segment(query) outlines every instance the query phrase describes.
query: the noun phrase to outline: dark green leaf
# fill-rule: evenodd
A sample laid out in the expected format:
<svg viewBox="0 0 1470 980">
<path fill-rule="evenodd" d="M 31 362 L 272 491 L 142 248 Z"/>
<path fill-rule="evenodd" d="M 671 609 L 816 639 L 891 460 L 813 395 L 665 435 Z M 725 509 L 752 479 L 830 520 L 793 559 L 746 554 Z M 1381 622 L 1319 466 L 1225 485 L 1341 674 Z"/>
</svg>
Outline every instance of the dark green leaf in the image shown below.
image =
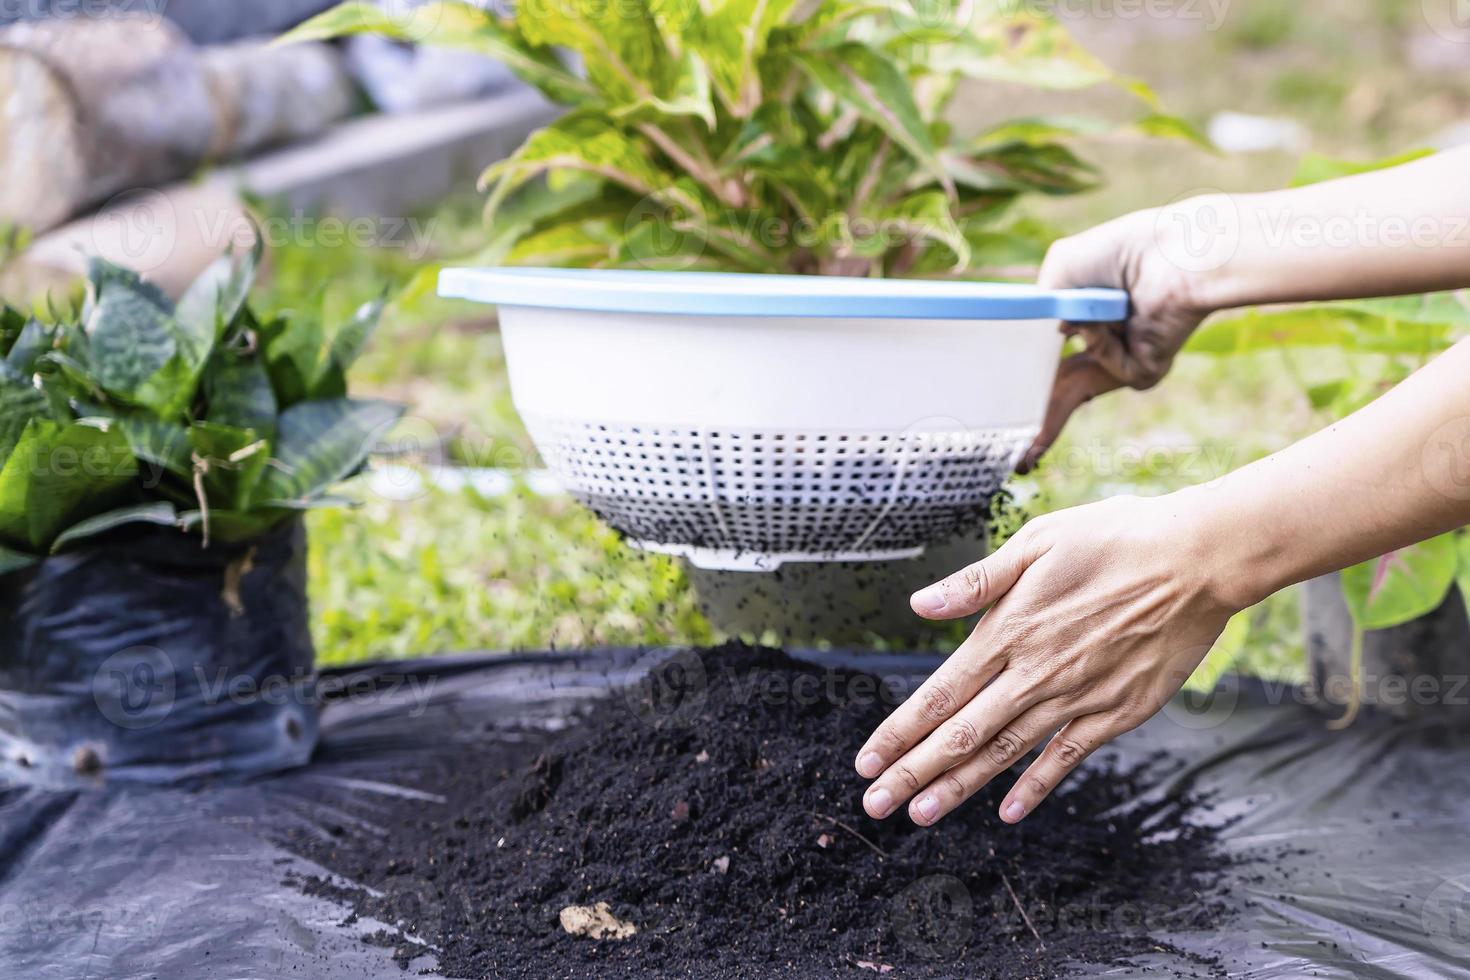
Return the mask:
<svg viewBox="0 0 1470 980">
<path fill-rule="evenodd" d="M 274 333 L 273 337 L 266 342 L 265 351 L 267 367 L 278 404 L 284 407 L 293 405 L 306 399 L 317 379 L 324 358 L 324 336 L 321 322 L 313 316 L 297 316 L 285 321 L 278 321 L 262 334 Z"/>
<path fill-rule="evenodd" d="M 69 546 L 127 525 L 141 523 L 164 526 L 175 526 L 179 518 L 173 505 L 165 502 L 156 502 L 115 509 L 81 521 L 73 525 L 57 536 L 51 547 L 52 553 L 57 553 Z"/>
<path fill-rule="evenodd" d="M 146 292 L 125 281 L 108 281 L 98 297 L 87 324 L 91 353 L 91 371 L 97 382 L 110 393 L 130 402 L 148 404 L 142 390 L 174 360 L 179 347 L 170 312 L 151 301 Z"/>
<path fill-rule="evenodd" d="M 203 378 L 207 406 L 206 421 L 225 426 L 253 430 L 266 438 L 273 437 L 278 407 L 274 390 L 265 364 L 258 356 L 219 352 Z"/>
<path fill-rule="evenodd" d="M 145 414 L 139 413 L 119 417 L 116 421 L 134 457 L 146 468 L 162 469 L 187 480 L 191 477 L 190 450 L 186 427 L 181 423 L 161 420 Z"/>
<path fill-rule="evenodd" d="M 42 392 L 37 389 L 28 377 L 22 375 L 4 363 L 0 363 L 0 464 L 6 459 L 19 441 L 22 433 L 32 418 L 47 415 L 47 402 Z"/>
<path fill-rule="evenodd" d="M 35 372 L 38 360 L 53 345 L 54 335 L 52 330 L 38 320 L 32 319 L 26 322 L 6 356 L 5 363 L 21 375 L 29 375 Z"/>
<path fill-rule="evenodd" d="M 0 545 L 0 575 L 6 575 L 35 565 L 40 559 L 35 556 Z"/>
<path fill-rule="evenodd" d="M 256 509 L 246 512 L 211 509 L 209 516 L 210 535 L 212 541 L 229 543 L 248 541 L 258 537 L 289 516 L 291 512 L 283 509 Z M 203 526 L 203 512 L 196 510 L 181 512 L 178 518 L 179 526 L 186 531 L 200 531 Z"/>
<path fill-rule="evenodd" d="M 337 399 L 302 403 L 287 410 L 280 417 L 273 458 L 257 488 L 254 500 L 261 506 L 301 500 L 317 495 L 356 472 L 401 413 L 401 408 L 383 402 Z"/>
</svg>

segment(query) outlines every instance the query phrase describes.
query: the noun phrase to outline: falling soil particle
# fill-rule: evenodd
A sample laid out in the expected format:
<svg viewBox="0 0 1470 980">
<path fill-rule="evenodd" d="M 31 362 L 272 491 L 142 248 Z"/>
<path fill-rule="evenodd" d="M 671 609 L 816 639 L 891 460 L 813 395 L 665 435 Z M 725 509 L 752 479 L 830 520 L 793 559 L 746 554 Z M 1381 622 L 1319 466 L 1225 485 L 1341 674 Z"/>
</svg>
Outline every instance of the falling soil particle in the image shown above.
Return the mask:
<svg viewBox="0 0 1470 980">
<path fill-rule="evenodd" d="M 303 834 L 285 843 L 359 886 L 347 888 L 324 879 L 296 879 L 306 890 L 351 903 L 353 916 L 398 924 L 402 937 L 396 943 L 400 963 L 433 952 L 444 975 L 468 978 L 679 977 L 748 978 L 834 976 L 1045 978 L 1061 976 L 1077 963 L 1118 964 L 1165 951 L 1192 976 L 1220 975 L 1220 963 L 1182 952 L 1164 937 L 1220 929 L 1227 905 L 1220 880 L 1228 861 L 1215 846 L 1215 832 L 1190 819 L 1199 801 L 1143 795 L 1145 772 L 1091 765 L 1018 826 L 1003 825 L 994 811 L 1015 775 L 1004 776 L 931 830 L 916 827 L 901 814 L 882 823 L 864 816 L 851 759 L 892 706 L 892 697 L 867 674 L 819 670 L 774 651 L 733 645 L 671 661 L 628 690 L 591 705 L 579 723 L 548 739 L 528 766 L 511 774 L 463 762 L 418 772 L 421 787 L 444 798 L 442 807 L 404 798 L 373 812 L 374 828 L 331 840 Z M 618 939 L 572 935 L 565 916 L 573 908 L 629 929 Z"/>
</svg>

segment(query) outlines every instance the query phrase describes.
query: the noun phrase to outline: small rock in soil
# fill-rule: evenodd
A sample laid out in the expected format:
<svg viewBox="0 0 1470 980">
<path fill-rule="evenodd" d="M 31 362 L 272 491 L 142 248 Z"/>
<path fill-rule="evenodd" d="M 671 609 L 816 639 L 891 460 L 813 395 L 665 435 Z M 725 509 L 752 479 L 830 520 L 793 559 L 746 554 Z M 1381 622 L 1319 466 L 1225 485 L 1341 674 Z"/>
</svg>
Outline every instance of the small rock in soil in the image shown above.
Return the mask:
<svg viewBox="0 0 1470 980">
<path fill-rule="evenodd" d="M 306 835 L 286 843 L 362 888 L 345 890 L 322 879 L 306 879 L 307 890 L 348 901 L 360 918 L 403 923 L 402 931 L 432 944 L 443 974 L 469 978 L 646 977 L 754 978 L 852 976 L 1054 978 L 1079 961 L 1110 965 L 1160 951 L 1183 956 L 1194 975 L 1222 972 L 1215 962 L 1183 954 L 1161 936 L 1220 928 L 1226 906 L 1217 889 L 1226 862 L 1212 831 L 1188 818 L 1198 801 L 1142 797 L 1148 774 L 1092 764 L 1017 827 L 1002 824 L 994 811 L 1016 773 L 1007 774 L 932 829 L 917 828 L 901 813 L 881 823 L 865 817 L 853 755 L 893 705 L 871 675 L 813 668 L 776 651 L 732 645 L 678 658 L 633 687 L 592 705 L 582 721 L 551 738 L 527 767 L 509 776 L 489 766 L 450 764 L 422 777 L 423 788 L 446 799 L 442 807 L 406 799 L 372 815 L 380 832 L 322 842 Z M 603 939 L 571 934 L 566 915 L 575 907 L 601 924 Z M 397 954 L 405 965 L 425 949 L 404 939 Z"/>
</svg>

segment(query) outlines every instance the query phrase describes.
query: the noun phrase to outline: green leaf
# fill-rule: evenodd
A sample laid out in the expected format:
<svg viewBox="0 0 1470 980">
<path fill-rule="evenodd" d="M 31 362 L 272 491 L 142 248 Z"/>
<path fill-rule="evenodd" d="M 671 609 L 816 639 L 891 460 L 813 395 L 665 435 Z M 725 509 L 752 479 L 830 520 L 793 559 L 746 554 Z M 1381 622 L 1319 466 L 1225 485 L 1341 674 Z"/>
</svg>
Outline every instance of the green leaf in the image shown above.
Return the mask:
<svg viewBox="0 0 1470 980">
<path fill-rule="evenodd" d="M 599 101 L 597 87 L 569 72 L 553 50 L 529 41 L 517 28 L 515 21 L 463 3 L 433 3 L 417 7 L 389 10 L 374 2 L 347 2 L 314 17 L 281 37 L 276 43 L 282 44 L 329 39 L 346 35 L 370 33 L 402 41 L 464 50 L 485 55 L 506 65 L 519 77 L 558 102 L 575 105 Z"/>
<path fill-rule="evenodd" d="M 40 559 L 36 556 L 19 551 L 0 545 L 0 576 L 7 575 L 30 567 L 38 563 Z"/>
<path fill-rule="evenodd" d="M 179 341 L 172 323 L 172 310 L 159 304 L 151 291 L 125 279 L 113 279 L 106 282 L 97 297 L 86 326 L 91 351 L 90 364 L 92 375 L 104 390 L 126 401 L 160 407 L 150 401 L 145 389 L 174 359 L 179 350 Z"/>
<path fill-rule="evenodd" d="M 330 358 L 343 372 L 347 371 L 357 360 L 377 327 L 386 304 L 384 297 L 361 305 L 350 320 L 341 327 L 332 338 L 329 349 Z"/>
<path fill-rule="evenodd" d="M 1337 404 L 1355 388 L 1351 379 L 1337 379 L 1326 383 L 1307 387 L 1307 393 L 1309 401 L 1313 408 L 1320 411 Z"/>
<path fill-rule="evenodd" d="M 1101 180 L 1098 171 L 1062 144 L 1031 144 L 1016 142 L 965 154 L 947 152 L 941 156 L 947 172 L 956 184 L 975 190 L 989 192 L 1034 191 L 1051 195 L 1075 194 L 1096 187 Z"/>
<path fill-rule="evenodd" d="M 1347 604 L 1357 626 L 1364 631 L 1384 629 L 1403 624 L 1434 611 L 1443 603 L 1456 576 L 1459 556 L 1454 534 L 1446 534 L 1342 571 L 1342 585 Z"/>
<path fill-rule="evenodd" d="M 284 407 L 294 405 L 307 399 L 319 375 L 325 354 L 325 342 L 322 324 L 315 316 L 297 316 L 279 319 L 262 328 L 267 369 L 278 404 Z"/>
<path fill-rule="evenodd" d="M 1470 534 L 1463 530 L 1456 534 L 1457 556 L 1456 582 L 1462 599 L 1465 603 L 1467 608 L 1467 613 L 1470 613 Z"/>
<path fill-rule="evenodd" d="M 54 336 L 53 330 L 34 318 L 25 323 L 5 358 L 5 363 L 21 375 L 29 375 L 35 372 L 39 358 L 52 347 Z"/>
<path fill-rule="evenodd" d="M 924 191 L 907 197 L 893 204 L 865 213 L 864 217 L 873 222 L 880 232 L 877 240 L 881 247 L 875 254 L 882 255 L 890 249 L 893 236 L 919 243 L 933 241 L 948 250 L 951 268 L 961 269 L 968 265 L 971 257 L 969 244 L 953 217 L 947 196 L 938 191 Z"/>
<path fill-rule="evenodd" d="M 908 79 L 896 64 L 880 52 L 860 43 L 848 43 L 836 47 L 795 55 L 795 61 L 812 81 L 830 91 L 845 105 L 879 127 L 923 167 L 948 186 L 949 178 L 941 164 L 927 125 L 921 115 Z"/>
<path fill-rule="evenodd" d="M 795 5 L 795 0 L 718 0 L 705 4 L 688 3 L 683 0 L 650 0 L 649 8 L 666 42 L 676 47 L 684 47 L 698 54 L 706 66 L 714 86 L 727 110 L 736 119 L 747 119 L 763 104 L 762 89 L 758 65 L 768 46 L 772 30 L 786 19 Z"/>
<path fill-rule="evenodd" d="M 7 304 L 0 304 L 0 357 L 7 356 L 9 352 L 27 325 L 28 319 L 23 313 Z"/>
<path fill-rule="evenodd" d="M 214 261 L 188 288 L 177 305 L 175 319 L 179 327 L 181 344 L 191 365 L 202 365 L 215 344 L 228 326 L 232 324 L 244 306 L 254 282 L 261 255 L 261 246 L 258 240 L 256 246 L 240 260 L 226 254 Z"/>
<path fill-rule="evenodd" d="M 166 502 L 157 502 L 130 506 L 112 510 L 78 522 L 56 537 L 50 552 L 57 553 L 71 545 L 130 524 L 143 523 L 164 526 L 177 526 L 178 516 L 173 505 Z"/>
<path fill-rule="evenodd" d="M 88 420 L 65 425 L 40 418 L 31 420 L 0 473 L 0 540 L 19 548 L 44 551 L 59 532 L 89 514 L 109 508 L 137 475 L 137 465 L 119 428 Z"/>
<path fill-rule="evenodd" d="M 523 238 L 504 256 L 504 261 L 511 265 L 561 267 L 596 267 L 606 265 L 614 261 L 623 242 L 623 229 L 604 219 L 590 221 L 576 221 L 548 228 Z"/>
<path fill-rule="evenodd" d="M 297 501 L 317 495 L 356 472 L 366 460 L 376 444 L 401 414 L 401 408 L 384 402 L 336 399 L 301 403 L 287 410 L 280 416 L 274 454 L 253 498 L 261 507 Z"/>
<path fill-rule="evenodd" d="M 1146 101 L 1154 101 L 1151 93 L 1138 83 L 1120 78 L 1078 42 L 1060 22 L 1041 12 L 1011 5 L 1002 13 L 976 17 L 972 29 L 960 33 L 951 43 L 931 46 L 929 53 L 929 69 L 942 72 L 953 71 L 972 79 L 1019 84 L 1041 89 L 1074 90 L 1110 82 L 1119 84 Z"/>
<path fill-rule="evenodd" d="M 224 426 L 252 430 L 266 439 L 274 435 L 278 404 L 266 365 L 259 356 L 221 352 L 212 362 L 203 379 L 207 405 L 206 421 Z"/>
<path fill-rule="evenodd" d="M 1289 347 L 1333 347 L 1352 352 L 1364 353 L 1428 355 L 1445 349 L 1458 339 L 1459 329 L 1455 324 L 1406 322 L 1381 316 L 1353 304 L 1334 303 L 1284 309 L 1248 310 L 1238 314 L 1210 320 L 1192 336 L 1185 348 L 1187 352 L 1226 355 Z"/>
<path fill-rule="evenodd" d="M 47 402 L 43 393 L 36 388 L 30 379 L 0 361 L 0 463 L 6 459 L 19 441 L 22 433 L 32 418 L 47 415 Z"/>
<path fill-rule="evenodd" d="M 1305 154 L 1292 181 L 1292 186 L 1299 187 L 1348 176 L 1388 169 L 1432 155 L 1435 151 L 1431 149 L 1420 149 L 1406 152 L 1376 161 L 1364 162 L 1347 161 L 1313 153 Z"/>
<path fill-rule="evenodd" d="M 534 133 L 511 158 L 491 166 L 481 178 L 482 184 L 498 183 L 487 209 L 488 217 L 495 218 L 499 203 L 525 183 L 550 171 L 581 171 L 620 186 L 641 198 L 663 199 L 668 197 L 667 189 L 677 178 L 653 163 L 657 152 L 644 138 L 631 136 L 620 127 L 606 119 L 583 113 L 566 116 Z"/>
<path fill-rule="evenodd" d="M 186 480 L 191 478 L 190 449 L 186 427 L 181 423 L 162 420 L 140 413 L 119 417 L 116 421 L 135 459 L 145 466 L 160 468 Z"/>
<path fill-rule="evenodd" d="M 578 53 L 591 84 L 605 99 L 614 115 L 630 115 L 649 108 L 662 115 L 699 117 L 712 130 L 715 122 L 706 68 L 693 50 L 671 53 L 647 3 L 609 3 L 604 0 L 561 0 L 555 3 L 539 4 L 516 19 L 516 26 L 530 45 L 563 47 Z"/>
<path fill-rule="evenodd" d="M 187 431 L 191 453 L 191 465 L 202 473 L 205 494 L 212 508 L 243 511 L 250 507 L 253 493 L 261 481 L 271 454 L 270 447 L 255 431 L 205 422 L 193 424 Z"/>
<path fill-rule="evenodd" d="M 1222 676 L 1228 672 L 1243 652 L 1250 635 L 1253 610 L 1247 609 L 1231 617 L 1220 636 L 1186 683 L 1186 687 L 1192 690 L 1212 690 Z"/>
<path fill-rule="evenodd" d="M 1189 143 L 1213 153 L 1220 152 L 1213 142 L 1193 124 L 1178 116 L 1156 113 L 1134 121 L 1131 129 L 1148 138 L 1177 140 Z"/>
<path fill-rule="evenodd" d="M 680 63 L 678 73 L 671 78 L 668 94 L 662 96 L 648 93 L 612 111 L 612 117 L 630 121 L 648 120 L 666 116 L 692 116 L 698 118 L 711 130 L 717 126 L 708 73 L 701 59 L 692 52 L 688 52 Z"/>
<path fill-rule="evenodd" d="M 247 512 L 211 509 L 209 516 L 210 535 L 212 541 L 229 543 L 249 541 L 260 536 L 289 516 L 290 511 L 275 509 L 253 509 Z M 182 530 L 191 532 L 202 530 L 204 513 L 198 509 L 179 513 L 178 524 Z"/>
</svg>

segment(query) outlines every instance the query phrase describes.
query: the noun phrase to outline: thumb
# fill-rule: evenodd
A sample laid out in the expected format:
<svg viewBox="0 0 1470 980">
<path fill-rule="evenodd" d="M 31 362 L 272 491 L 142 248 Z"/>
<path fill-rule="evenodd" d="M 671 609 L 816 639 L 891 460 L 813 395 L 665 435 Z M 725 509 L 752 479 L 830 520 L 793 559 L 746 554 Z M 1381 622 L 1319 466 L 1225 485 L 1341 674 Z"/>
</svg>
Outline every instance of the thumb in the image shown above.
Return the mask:
<svg viewBox="0 0 1470 980">
<path fill-rule="evenodd" d="M 1041 429 L 1017 466 L 1017 472 L 1023 476 L 1033 470 L 1039 460 L 1051 447 L 1074 412 L 1083 405 L 1099 395 L 1113 391 L 1123 386 L 1121 381 L 1088 351 L 1066 358 L 1059 367 L 1053 391 Z"/>
<path fill-rule="evenodd" d="M 911 599 L 911 606 L 916 613 L 925 618 L 938 620 L 955 619 L 974 614 L 993 604 L 1012 588 L 1033 559 L 1024 545 L 1025 533 L 1015 535 L 993 554 L 914 594 Z"/>
</svg>

